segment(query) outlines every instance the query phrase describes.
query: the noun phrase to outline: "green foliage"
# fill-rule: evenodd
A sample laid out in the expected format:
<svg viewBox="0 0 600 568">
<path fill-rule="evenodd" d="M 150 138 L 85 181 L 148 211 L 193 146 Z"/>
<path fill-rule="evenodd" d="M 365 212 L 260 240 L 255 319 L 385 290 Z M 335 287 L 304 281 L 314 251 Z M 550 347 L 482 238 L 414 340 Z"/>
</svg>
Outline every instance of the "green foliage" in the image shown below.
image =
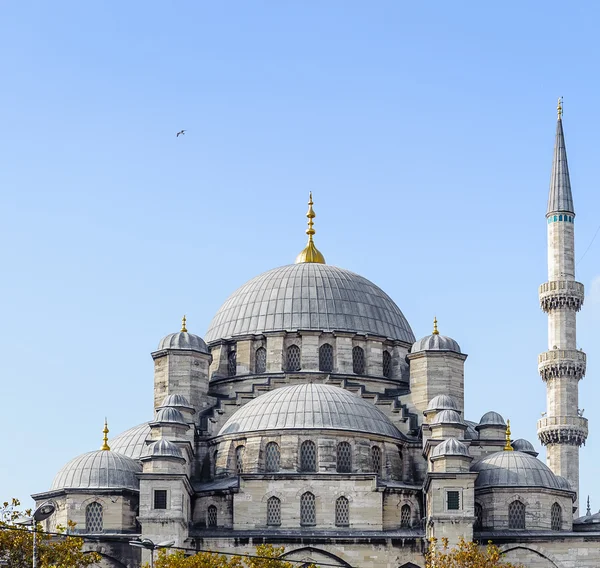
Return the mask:
<svg viewBox="0 0 600 568">
<path fill-rule="evenodd" d="M 429 549 L 426 555 L 426 568 L 523 568 L 522 566 L 509 563 L 502 560 L 502 554 L 498 547 L 489 541 L 485 548 L 481 547 L 477 542 L 467 542 L 461 538 L 457 546 L 453 548 L 449 548 L 448 539 L 442 539 L 440 548 L 436 539 L 431 539 Z"/>
</svg>

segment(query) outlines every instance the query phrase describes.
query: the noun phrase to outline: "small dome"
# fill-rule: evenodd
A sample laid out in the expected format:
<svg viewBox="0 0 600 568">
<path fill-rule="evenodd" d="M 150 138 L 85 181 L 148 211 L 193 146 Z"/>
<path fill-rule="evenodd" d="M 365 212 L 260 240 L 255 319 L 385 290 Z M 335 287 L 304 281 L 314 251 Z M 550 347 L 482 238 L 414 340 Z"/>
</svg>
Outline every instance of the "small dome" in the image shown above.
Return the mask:
<svg viewBox="0 0 600 568">
<path fill-rule="evenodd" d="M 98 450 L 80 455 L 69 462 L 56 474 L 50 490 L 67 489 L 126 489 L 139 490 L 139 481 L 136 475 L 142 471 L 141 465 L 136 461 L 114 451 Z"/>
<path fill-rule="evenodd" d="M 562 488 L 566 490 L 573 491 L 572 487 L 569 481 L 565 478 L 557 475 L 556 477 L 558 481 Z"/>
<path fill-rule="evenodd" d="M 183 455 L 180 449 L 177 445 L 172 442 L 165 439 L 161 439 L 152 444 L 149 454 L 154 457 L 164 457 L 179 458 L 183 459 Z"/>
<path fill-rule="evenodd" d="M 434 318 L 434 328 L 432 334 L 417 340 L 413 345 L 410 352 L 413 353 L 424 351 L 450 351 L 458 353 L 461 353 L 460 347 L 454 339 L 439 334 L 437 326 L 437 318 Z"/>
<path fill-rule="evenodd" d="M 436 424 L 465 424 L 458 412 L 454 410 L 443 410 L 436 415 L 431 422 L 431 425 Z"/>
<path fill-rule="evenodd" d="M 501 451 L 489 455 L 479 460 L 471 465 L 471 471 L 480 472 L 474 484 L 476 488 L 489 487 L 533 487 L 560 490 L 566 490 L 563 483 L 557 477 L 546 465 L 531 455 L 517 451 Z"/>
<path fill-rule="evenodd" d="M 219 435 L 265 430 L 310 429 L 348 430 L 382 435 L 400 439 L 401 434 L 385 415 L 371 403 L 343 389 L 329 385 L 307 383 L 279 388 L 264 394 L 249 402 L 232 415 L 220 430 Z"/>
<path fill-rule="evenodd" d="M 446 456 L 455 456 L 470 457 L 467 446 L 463 443 L 455 438 L 448 438 L 433 449 L 431 454 L 431 458 Z"/>
<path fill-rule="evenodd" d="M 193 408 L 189 402 L 186 397 L 180 394 L 172 394 L 165 397 L 160 406 L 160 407 L 189 408 Z"/>
<path fill-rule="evenodd" d="M 177 409 L 169 406 L 170 407 L 163 407 L 159 408 L 156 412 L 155 422 L 172 423 L 182 424 L 187 425 L 187 423 L 181 412 Z"/>
<path fill-rule="evenodd" d="M 491 411 L 484 414 L 480 420 L 478 427 L 486 426 L 490 426 L 507 427 L 504 419 L 498 412 Z"/>
<path fill-rule="evenodd" d="M 470 440 L 475 440 L 479 439 L 479 433 L 476 429 L 477 423 L 467 420 L 465 420 L 465 424 L 467 425 L 467 428 L 464 434 L 464 438 Z"/>
<path fill-rule="evenodd" d="M 532 457 L 536 457 L 539 455 L 536 451 L 533 445 L 528 440 L 522 439 L 517 439 L 510 443 L 515 451 L 519 451 L 534 456 Z"/>
<path fill-rule="evenodd" d="M 202 338 L 194 334 L 179 331 L 181 332 L 169 334 L 161 340 L 158 346 L 158 351 L 170 349 L 185 350 L 189 350 L 196 351 L 208 354 L 210 353 L 206 344 Z"/>
<path fill-rule="evenodd" d="M 455 399 L 451 396 L 442 394 L 443 395 L 438 395 L 431 399 L 427 407 L 427 411 L 431 410 L 434 411 L 449 410 L 453 410 L 458 411 L 459 407 Z"/>
<path fill-rule="evenodd" d="M 150 440 L 151 429 L 148 422 L 136 426 L 131 428 L 114 437 L 110 442 L 111 451 L 119 453 L 135 460 L 139 459 L 147 453 Z"/>
</svg>

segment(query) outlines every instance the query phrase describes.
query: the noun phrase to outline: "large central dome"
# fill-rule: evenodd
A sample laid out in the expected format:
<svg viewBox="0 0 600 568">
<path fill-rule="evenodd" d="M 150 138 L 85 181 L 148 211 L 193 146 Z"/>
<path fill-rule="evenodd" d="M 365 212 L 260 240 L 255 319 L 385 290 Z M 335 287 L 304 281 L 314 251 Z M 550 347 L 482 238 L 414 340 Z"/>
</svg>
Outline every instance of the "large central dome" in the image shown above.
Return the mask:
<svg viewBox="0 0 600 568">
<path fill-rule="evenodd" d="M 229 297 L 214 317 L 205 336 L 207 342 L 249 334 L 258 334 L 269 331 L 289 331 L 304 330 L 343 331 L 381 336 L 410 343 L 416 339 L 404 315 L 388 295 L 367 279 L 350 271 L 330 265 L 308 262 L 302 262 L 277 268 L 264 273 L 247 282 Z"/>
</svg>

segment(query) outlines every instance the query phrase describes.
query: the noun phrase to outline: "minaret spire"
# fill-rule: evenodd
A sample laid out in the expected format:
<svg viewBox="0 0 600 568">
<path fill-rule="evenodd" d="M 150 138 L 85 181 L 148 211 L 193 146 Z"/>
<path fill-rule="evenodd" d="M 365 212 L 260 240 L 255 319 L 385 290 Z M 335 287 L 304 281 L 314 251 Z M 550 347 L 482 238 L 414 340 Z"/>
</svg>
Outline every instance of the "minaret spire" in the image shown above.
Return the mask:
<svg viewBox="0 0 600 568">
<path fill-rule="evenodd" d="M 313 227 L 314 223 L 313 219 L 316 217 L 313 208 L 312 192 L 309 193 L 308 211 L 306 215 L 308 219 L 308 229 L 305 231 L 308 236 L 308 242 L 306 246 L 297 257 L 295 262 L 296 264 L 303 263 L 315 263 L 326 264 L 324 256 L 314 245 L 313 238 L 315 231 Z"/>
<path fill-rule="evenodd" d="M 571 188 L 565 141 L 564 137 L 562 116 L 563 112 L 562 98 L 559 98 L 557 109 L 557 125 L 550 187 L 548 203 L 547 214 L 556 213 L 568 213 L 573 216 L 575 215 Z"/>
</svg>

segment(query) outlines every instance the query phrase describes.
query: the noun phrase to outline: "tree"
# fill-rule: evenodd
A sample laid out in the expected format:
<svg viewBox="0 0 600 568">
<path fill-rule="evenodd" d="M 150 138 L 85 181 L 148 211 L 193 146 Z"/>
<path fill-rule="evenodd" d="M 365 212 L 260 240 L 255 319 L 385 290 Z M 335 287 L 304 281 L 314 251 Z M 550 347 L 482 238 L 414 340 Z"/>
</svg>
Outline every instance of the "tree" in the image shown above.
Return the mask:
<svg viewBox="0 0 600 568">
<path fill-rule="evenodd" d="M 442 541 L 442 548 L 437 547 L 437 539 L 431 539 L 429 549 L 426 555 L 426 568 L 524 568 L 520 565 L 515 565 L 502 560 L 503 555 L 497 546 L 490 541 L 484 549 L 477 542 L 467 542 L 461 538 L 457 546 L 451 549 L 448 544 L 448 539 L 444 538 Z"/>
<path fill-rule="evenodd" d="M 19 511 L 20 502 L 14 498 L 11 502 L 4 502 L 0 508 L 0 563 L 5 562 L 11 568 L 28 568 L 32 567 L 33 542 L 33 535 L 32 531 L 14 522 L 19 518 L 31 516 L 32 510 Z M 94 565 L 100 561 L 101 557 L 96 552 L 84 553 L 83 548 L 84 542 L 81 538 L 65 535 L 66 528 L 58 526 L 56 532 L 62 536 L 53 535 L 43 532 L 40 524 L 37 525 L 38 568 L 83 568 Z M 74 528 L 75 523 L 69 523 L 69 529 Z"/>
<path fill-rule="evenodd" d="M 200 552 L 192 556 L 186 556 L 185 552 L 180 550 L 174 552 L 164 549 L 159 550 L 158 557 L 154 568 L 298 568 L 298 564 L 279 559 L 284 552 L 284 547 L 275 547 L 269 544 L 257 546 L 255 554 L 251 557 L 231 556 L 210 552 Z M 315 565 L 306 568 L 317 568 Z M 146 563 L 145 568 L 149 568 Z"/>
</svg>

